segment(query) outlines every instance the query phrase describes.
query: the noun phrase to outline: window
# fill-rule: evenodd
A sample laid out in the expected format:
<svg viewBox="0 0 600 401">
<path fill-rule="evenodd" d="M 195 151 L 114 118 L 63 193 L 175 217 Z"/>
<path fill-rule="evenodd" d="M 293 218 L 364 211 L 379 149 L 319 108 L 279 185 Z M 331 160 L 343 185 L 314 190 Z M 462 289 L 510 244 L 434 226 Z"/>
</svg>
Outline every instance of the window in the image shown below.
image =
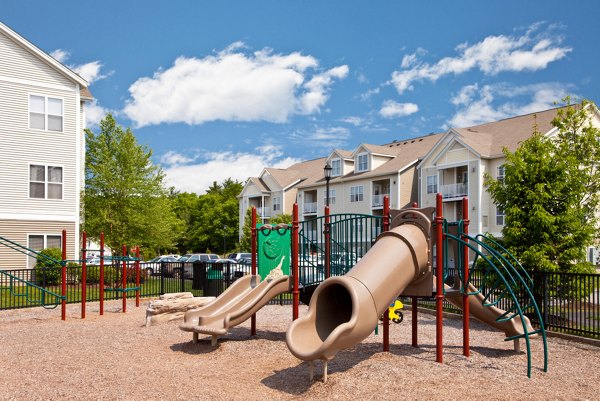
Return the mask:
<svg viewBox="0 0 600 401">
<path fill-rule="evenodd" d="M 500 226 L 504 226 L 505 222 L 505 212 L 503 208 L 499 206 L 497 206 L 496 209 L 496 225 Z"/>
<path fill-rule="evenodd" d="M 362 202 L 363 200 L 363 186 L 352 186 L 350 189 L 350 202 Z"/>
<path fill-rule="evenodd" d="M 438 176 L 436 175 L 431 175 L 426 177 L 427 190 L 427 194 L 437 193 L 438 191 Z"/>
<path fill-rule="evenodd" d="M 62 99 L 36 95 L 30 95 L 29 100 L 30 128 L 35 129 L 62 132 L 63 130 L 63 101 Z"/>
<path fill-rule="evenodd" d="M 505 166 L 503 165 L 497 167 L 497 180 L 502 183 L 503 183 L 505 175 Z"/>
<path fill-rule="evenodd" d="M 341 159 L 333 159 L 332 161 L 331 159 L 331 164 L 332 170 L 331 175 L 334 176 L 339 176 L 342 174 L 341 165 Z"/>
<path fill-rule="evenodd" d="M 358 155 L 357 160 L 357 172 L 361 172 L 369 170 L 368 169 L 368 155 L 367 153 L 363 153 Z"/>
<path fill-rule="evenodd" d="M 28 235 L 28 247 L 32 250 L 38 252 L 46 248 L 62 248 L 62 235 L 35 234 L 33 235 Z M 35 258 L 34 257 L 30 258 L 27 258 L 33 261 L 32 263 L 35 264 Z"/>
<path fill-rule="evenodd" d="M 330 189 L 329 192 L 329 204 L 332 205 L 336 203 L 336 190 L 334 189 Z M 323 195 L 324 203 L 327 204 L 327 192 L 325 189 Z"/>
<path fill-rule="evenodd" d="M 30 166 L 30 173 L 29 194 L 30 198 L 47 199 L 62 199 L 63 185 L 63 171 L 62 167 L 39 165 L 32 165 Z"/>
<path fill-rule="evenodd" d="M 281 197 L 273 197 L 273 211 L 280 211 L 281 209 Z"/>
</svg>

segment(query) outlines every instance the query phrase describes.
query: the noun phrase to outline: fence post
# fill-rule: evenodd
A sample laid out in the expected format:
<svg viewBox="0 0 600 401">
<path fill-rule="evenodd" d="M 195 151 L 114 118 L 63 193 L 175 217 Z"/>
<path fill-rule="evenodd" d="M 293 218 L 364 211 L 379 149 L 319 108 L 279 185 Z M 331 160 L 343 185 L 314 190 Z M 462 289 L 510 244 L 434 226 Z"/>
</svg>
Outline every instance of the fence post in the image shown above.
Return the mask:
<svg viewBox="0 0 600 401">
<path fill-rule="evenodd" d="M 251 227 L 251 262 L 251 274 L 256 276 L 257 272 L 257 232 L 256 228 L 257 218 L 256 208 L 252 206 Z M 256 335 L 256 314 L 251 315 L 251 335 Z"/>
<path fill-rule="evenodd" d="M 105 285 L 104 278 L 105 273 L 104 258 L 104 234 L 102 231 L 100 234 L 100 256 L 99 289 L 100 306 L 100 310 L 99 314 L 102 315 L 104 314 L 104 283 Z"/>
<path fill-rule="evenodd" d="M 292 264 L 293 286 L 293 320 L 297 319 L 299 315 L 299 246 L 298 245 L 299 239 L 298 206 L 295 202 L 293 206 L 292 231 Z"/>
<path fill-rule="evenodd" d="M 331 276 L 331 243 L 330 220 L 330 210 L 329 206 L 325 206 L 324 219 L 325 249 L 325 265 L 324 278 L 326 279 Z"/>
<path fill-rule="evenodd" d="M 469 282 L 469 263 L 468 259 L 469 255 L 469 249 L 467 245 L 462 245 L 463 249 L 462 267 L 463 271 L 463 292 L 462 296 L 463 308 L 463 356 L 470 357 L 470 345 L 469 332 L 470 328 L 469 321 L 470 316 L 468 288 Z M 469 216 L 469 205 L 468 198 L 464 196 L 462 205 L 463 223 L 463 238 L 466 244 L 468 243 L 469 223 L 470 223 Z"/>
<path fill-rule="evenodd" d="M 62 231 L 62 251 L 61 274 L 61 294 L 63 297 L 61 304 L 61 319 L 66 321 L 66 297 L 67 293 L 66 282 L 66 267 L 67 251 L 66 244 L 67 238 L 66 231 L 64 228 Z"/>
<path fill-rule="evenodd" d="M 82 234 L 82 239 L 83 247 L 81 255 L 82 259 L 81 270 L 82 268 L 81 285 L 82 286 L 81 293 L 81 318 L 85 320 L 86 314 L 87 280 L 87 261 L 86 263 L 87 255 L 87 236 L 85 230 Z"/>
<path fill-rule="evenodd" d="M 444 298 L 443 267 L 443 221 L 444 223 L 443 212 L 442 193 L 438 193 L 436 199 L 436 214 L 435 218 L 436 230 L 436 309 L 436 361 L 443 364 L 443 302 Z"/>
<path fill-rule="evenodd" d="M 126 290 L 127 286 L 127 263 L 126 259 L 127 249 L 125 245 L 123 245 L 122 248 L 122 258 L 123 256 L 122 265 L 122 305 L 123 313 L 126 313 L 127 294 Z"/>
<path fill-rule="evenodd" d="M 544 328 L 547 328 L 548 322 L 548 276 L 547 272 L 540 272 L 543 276 L 543 312 L 542 316 L 543 320 Z"/>
<path fill-rule="evenodd" d="M 140 307 L 140 288 L 141 290 L 140 281 L 140 253 L 139 244 L 135 249 L 135 255 L 136 259 L 135 263 L 136 277 L 136 287 L 138 288 L 136 291 L 136 307 Z"/>
</svg>

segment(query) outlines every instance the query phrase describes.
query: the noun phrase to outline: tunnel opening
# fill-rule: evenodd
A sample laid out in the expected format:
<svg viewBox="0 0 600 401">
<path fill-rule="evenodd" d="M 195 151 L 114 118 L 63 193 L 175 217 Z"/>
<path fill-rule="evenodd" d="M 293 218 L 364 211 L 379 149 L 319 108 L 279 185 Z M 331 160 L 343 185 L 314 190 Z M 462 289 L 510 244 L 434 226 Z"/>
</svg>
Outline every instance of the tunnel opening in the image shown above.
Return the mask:
<svg viewBox="0 0 600 401">
<path fill-rule="evenodd" d="M 324 341 L 336 327 L 349 321 L 352 315 L 353 307 L 351 294 L 346 287 L 338 283 L 334 283 L 324 288 L 319 295 L 316 307 L 317 321 L 317 332 L 321 340 Z"/>
</svg>

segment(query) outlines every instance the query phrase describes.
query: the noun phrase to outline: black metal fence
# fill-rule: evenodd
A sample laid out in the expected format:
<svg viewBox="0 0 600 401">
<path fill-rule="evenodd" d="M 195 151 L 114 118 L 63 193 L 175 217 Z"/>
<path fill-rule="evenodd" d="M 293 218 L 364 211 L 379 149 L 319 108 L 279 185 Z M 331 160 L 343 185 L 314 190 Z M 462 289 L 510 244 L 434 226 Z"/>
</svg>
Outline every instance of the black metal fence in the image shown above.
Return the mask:
<svg viewBox="0 0 600 401">
<path fill-rule="evenodd" d="M 162 263 L 140 263 L 140 294 L 141 298 L 156 297 L 166 293 L 183 292 L 191 292 L 196 296 L 219 296 L 238 278 L 251 273 L 251 266 L 247 264 L 198 262 L 194 263 L 164 262 Z M 45 269 L 18 269 L 6 271 L 19 280 L 11 279 L 9 275 L 0 274 L 0 310 L 40 306 L 44 304 L 48 307 L 60 302 L 36 288 L 24 284 L 21 280 L 26 281 L 57 294 L 61 295 L 60 268 L 47 268 Z M 104 283 L 100 284 L 100 267 L 88 265 L 86 271 L 86 302 L 100 301 L 100 285 L 104 286 L 104 300 L 122 299 L 122 287 L 123 269 L 121 264 L 104 266 Z M 82 266 L 67 266 L 67 303 L 80 303 L 82 299 Z M 126 268 L 127 287 L 131 288 L 136 287 L 136 270 L 133 263 Z M 283 294 L 270 301 L 276 304 L 292 304 L 291 294 Z M 128 298 L 135 298 L 135 291 L 126 291 Z"/>
<path fill-rule="evenodd" d="M 534 283 L 533 293 L 540 311 L 544 325 L 548 330 L 593 338 L 600 339 L 600 274 L 588 274 L 537 272 L 531 275 Z M 217 296 L 224 292 L 236 279 L 251 272 L 251 266 L 247 264 L 198 262 L 194 263 L 171 262 L 158 264 L 140 263 L 140 297 L 156 297 L 165 293 L 182 292 L 191 292 L 196 296 Z M 11 280 L 9 276 L 0 274 L 0 310 L 40 306 L 42 302 L 52 305 L 56 300 L 34 287 L 29 287 L 17 280 Z M 50 268 L 46 269 L 18 269 L 9 271 L 11 275 L 57 294 L 61 293 L 60 276 L 60 269 Z M 121 265 L 106 265 L 103 285 L 105 300 L 118 299 L 122 297 L 121 287 L 123 270 Z M 80 303 L 82 291 L 81 266 L 68 266 L 67 271 L 67 303 Z M 100 300 L 100 284 L 99 266 L 87 266 L 86 300 L 91 302 Z M 292 303 L 291 293 L 284 293 L 274 299 L 269 303 L 284 305 Z M 134 266 L 130 265 L 126 270 L 128 287 L 135 287 L 136 275 Z M 433 309 L 436 305 L 433 299 L 421 298 L 418 305 Z M 482 273 L 476 270 L 471 273 L 471 281 L 478 286 L 482 278 Z M 445 309 L 450 312 L 461 313 L 459 309 L 445 301 Z M 539 322 L 534 314 L 526 312 L 534 326 L 539 326 Z M 506 309 L 510 300 L 501 300 L 497 307 Z M 135 298 L 135 291 L 127 291 L 129 298 Z M 446 283 L 452 284 L 453 278 L 451 274 Z M 319 277 L 315 277 L 317 282 L 322 280 L 322 272 Z M 525 294 L 517 294 L 518 298 L 525 298 Z"/>
<path fill-rule="evenodd" d="M 600 339 L 600 274 L 563 273 L 547 272 L 535 272 L 531 275 L 534 284 L 532 292 L 541 314 L 544 326 L 547 330 L 591 338 Z M 471 281 L 477 287 L 481 282 L 483 275 L 481 270 L 473 270 L 471 274 Z M 419 306 L 431 309 L 435 309 L 435 300 L 431 298 L 420 298 Z M 534 327 L 540 327 L 540 322 L 531 307 L 525 311 Z M 444 300 L 444 310 L 462 315 L 462 311 Z M 505 310 L 510 308 L 511 299 L 501 299 L 497 306 Z M 526 294 L 516 294 L 518 300 L 528 299 Z M 453 275 L 448 278 L 447 284 L 452 285 Z M 489 300 L 494 301 L 493 297 Z"/>
</svg>

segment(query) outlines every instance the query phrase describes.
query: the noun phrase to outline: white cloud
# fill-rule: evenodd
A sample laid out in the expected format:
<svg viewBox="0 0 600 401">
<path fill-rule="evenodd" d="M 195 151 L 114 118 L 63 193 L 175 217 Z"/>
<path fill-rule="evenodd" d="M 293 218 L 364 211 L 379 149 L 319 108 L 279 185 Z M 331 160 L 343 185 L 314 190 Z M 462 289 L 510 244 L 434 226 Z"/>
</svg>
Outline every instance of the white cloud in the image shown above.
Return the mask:
<svg viewBox="0 0 600 401">
<path fill-rule="evenodd" d="M 319 73 L 319 62 L 313 57 L 296 52 L 285 55 L 273 53 L 271 49 L 265 49 L 251 53 L 241 51 L 245 48 L 244 42 L 236 42 L 215 55 L 198 58 L 178 57 L 170 68 L 156 71 L 152 77 L 140 78 L 129 87 L 131 97 L 124 108 L 125 114 L 139 126 L 167 123 L 201 124 L 210 121 L 265 121 L 277 123 L 286 122 L 290 116 L 297 114 L 312 114 L 318 112 L 328 99 L 331 86 L 335 80 L 344 79 L 348 74 L 348 66 L 342 65 Z"/>
<path fill-rule="evenodd" d="M 313 130 L 309 131 L 297 131 L 291 134 L 290 137 L 294 142 L 301 142 L 310 145 L 311 148 L 322 149 L 329 149 L 342 147 L 346 145 L 347 141 L 351 136 L 350 131 L 344 127 L 317 127 Z"/>
<path fill-rule="evenodd" d="M 88 128 L 92 128 L 97 126 L 101 119 L 105 117 L 107 113 L 111 112 L 110 110 L 103 107 L 98 104 L 97 99 L 95 99 L 91 102 L 87 102 L 84 108 L 85 113 L 86 117 L 86 124 Z"/>
<path fill-rule="evenodd" d="M 570 86 L 557 83 L 542 83 L 517 87 L 504 84 L 486 85 L 479 89 L 477 84 L 465 86 L 450 102 L 461 107 L 443 128 L 454 127 L 467 127 L 515 116 L 544 110 L 557 106 L 553 103 L 560 100 L 569 94 Z"/>
<path fill-rule="evenodd" d="M 339 119 L 340 122 L 342 122 L 350 124 L 356 127 L 357 127 L 364 123 L 364 119 L 360 117 L 356 116 L 349 116 Z"/>
<path fill-rule="evenodd" d="M 489 36 L 474 45 L 462 44 L 456 47 L 458 55 L 454 57 L 446 57 L 433 64 L 424 63 L 419 60 L 424 52 L 421 48 L 414 54 L 404 56 L 401 64 L 402 70 L 393 72 L 391 82 L 400 94 L 407 90 L 413 90 L 413 83 L 427 80 L 433 82 L 446 75 L 452 74 L 456 75 L 464 73 L 476 68 L 487 75 L 494 75 L 504 71 L 534 71 L 546 68 L 549 63 L 562 59 L 573 49 L 561 45 L 561 37 L 551 34 L 550 30 L 538 32 L 542 24 L 538 23 L 533 25 L 521 36 Z"/>
<path fill-rule="evenodd" d="M 382 105 L 381 109 L 379 110 L 379 114 L 385 118 L 396 118 L 410 115 L 416 113 L 419 109 L 417 104 L 411 103 L 398 103 L 392 100 L 385 100 Z"/>
<path fill-rule="evenodd" d="M 166 185 L 175 187 L 178 191 L 193 192 L 199 194 L 204 193 L 214 181 L 221 182 L 228 178 L 243 182 L 251 176 L 258 176 L 264 167 L 285 168 L 301 160 L 284 156 L 280 148 L 275 146 L 264 146 L 257 148 L 257 153 L 239 152 L 228 152 L 208 153 L 204 155 L 202 162 L 190 164 L 197 159 L 197 156 L 191 157 L 170 151 L 161 158 L 166 176 Z"/>
<path fill-rule="evenodd" d="M 49 54 L 60 62 L 64 64 L 83 78 L 90 84 L 94 82 L 107 77 L 113 73 L 111 72 L 103 74 L 101 72 L 103 65 L 100 61 L 94 61 L 87 63 L 76 65 L 70 64 L 66 64 L 67 61 L 71 56 L 69 52 L 63 49 L 56 49 Z"/>
</svg>

